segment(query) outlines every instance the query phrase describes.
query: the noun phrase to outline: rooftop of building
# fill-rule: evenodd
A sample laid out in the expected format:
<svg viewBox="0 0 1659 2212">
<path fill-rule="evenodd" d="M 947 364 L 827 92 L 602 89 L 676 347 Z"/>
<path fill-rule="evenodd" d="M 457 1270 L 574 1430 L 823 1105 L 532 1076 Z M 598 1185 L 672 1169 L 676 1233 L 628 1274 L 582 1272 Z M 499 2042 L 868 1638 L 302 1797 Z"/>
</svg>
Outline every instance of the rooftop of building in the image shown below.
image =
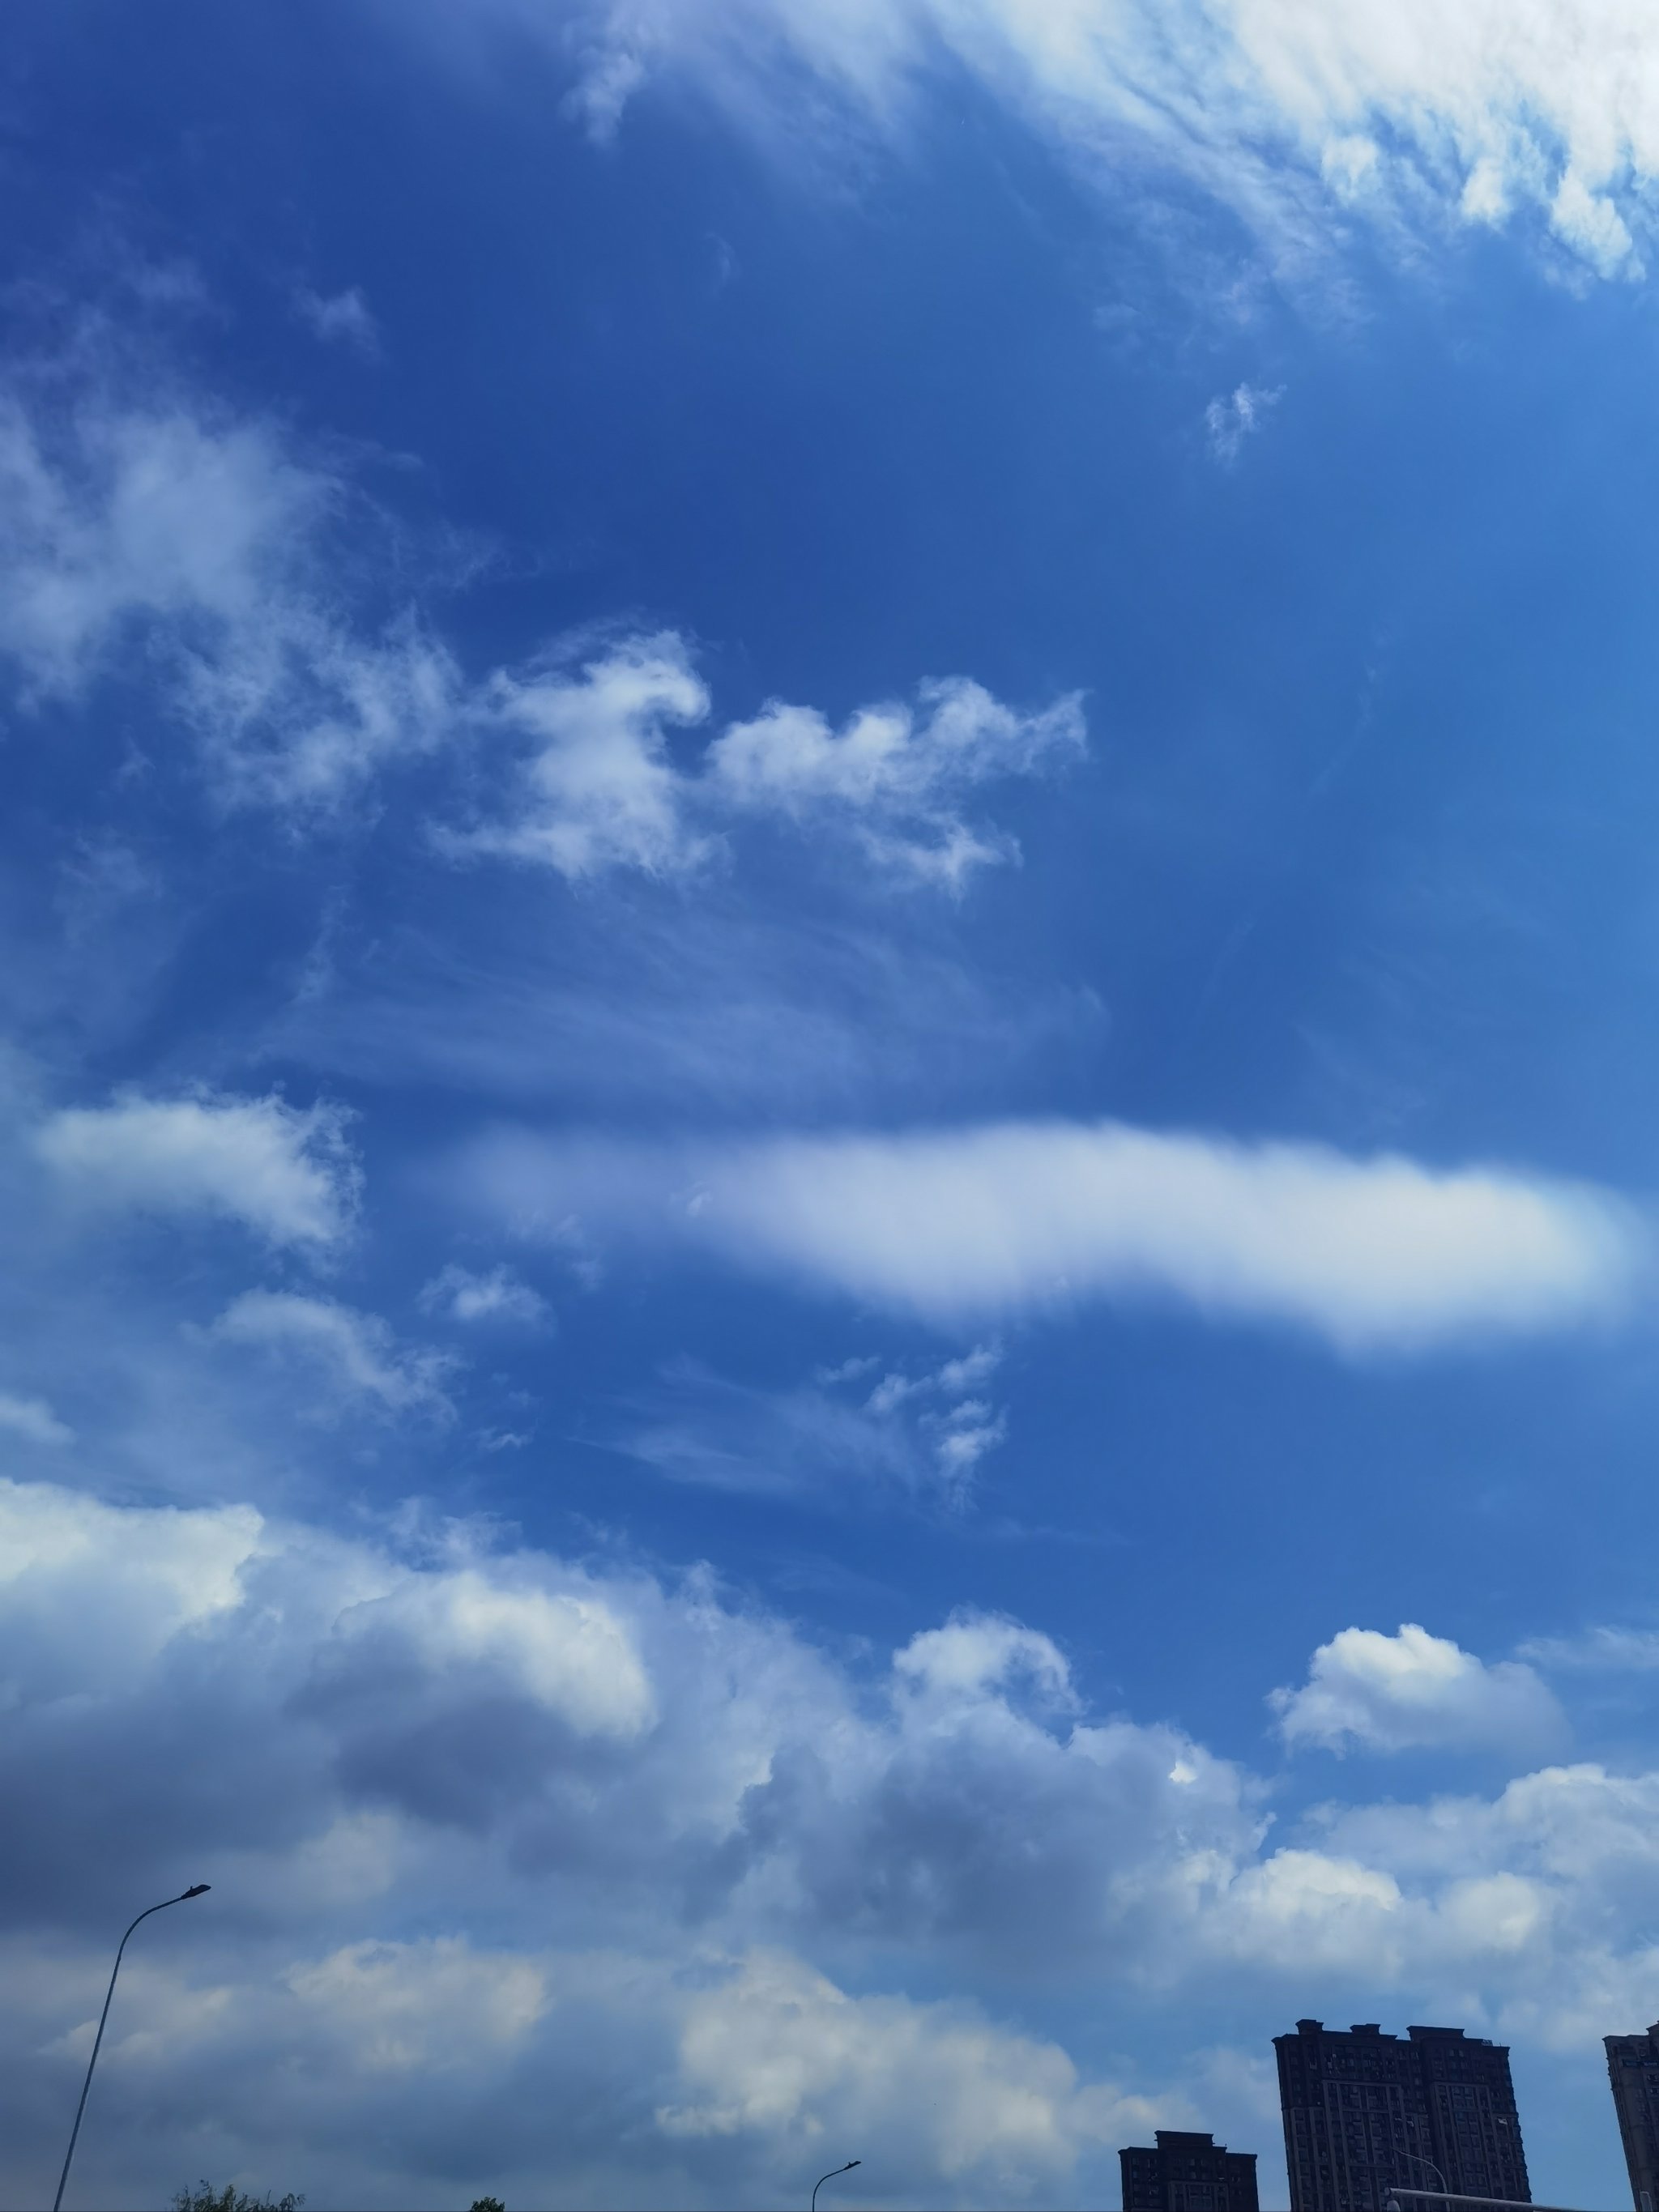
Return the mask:
<svg viewBox="0 0 1659 2212">
<path fill-rule="evenodd" d="M 1462 2027 L 1412 2023 L 1406 2030 L 1406 2037 L 1413 2042 L 1433 2040 L 1454 2040 L 1466 2043 L 1472 2048 L 1498 2050 L 1508 2047 L 1496 2045 L 1489 2039 L 1468 2036 Z M 1346 2034 L 1376 2039 L 1379 2041 L 1399 2044 L 1402 2039 L 1393 2032 L 1385 2035 L 1377 2022 L 1353 2023 L 1346 2030 L 1327 2027 L 1321 2020 L 1308 2018 L 1296 2022 L 1295 2034 L 1301 2036 Z M 1273 2039 L 1277 2042 L 1292 2040 L 1288 2036 Z M 1651 2032 L 1659 2034 L 1659 2027 Z"/>
</svg>

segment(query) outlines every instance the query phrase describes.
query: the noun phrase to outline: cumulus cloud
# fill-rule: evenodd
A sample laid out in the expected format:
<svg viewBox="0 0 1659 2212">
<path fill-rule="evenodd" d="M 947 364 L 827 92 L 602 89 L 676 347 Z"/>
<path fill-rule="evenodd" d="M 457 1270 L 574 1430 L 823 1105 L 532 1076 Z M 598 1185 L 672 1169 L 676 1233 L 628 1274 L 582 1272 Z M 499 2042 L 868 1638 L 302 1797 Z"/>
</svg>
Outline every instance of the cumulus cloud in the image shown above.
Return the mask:
<svg viewBox="0 0 1659 2212">
<path fill-rule="evenodd" d="M 502 1264 L 482 1273 L 452 1262 L 422 1288 L 419 1301 L 423 1310 L 447 1315 L 449 1318 L 465 1324 L 508 1323 L 524 1327 L 538 1327 L 549 1319 L 546 1301 L 512 1270 Z"/>
<path fill-rule="evenodd" d="M 390 1326 L 380 1316 L 356 1310 L 332 1300 L 260 1289 L 242 1293 L 215 1320 L 210 1334 L 225 1343 L 258 1348 L 276 1358 L 296 1359 L 311 1370 L 325 1389 L 325 1407 L 365 1401 L 390 1413 L 421 1411 L 442 1417 L 453 1411 L 441 1383 L 453 1362 L 443 1353 L 398 1347 Z"/>
<path fill-rule="evenodd" d="M 702 721 L 709 711 L 708 696 L 678 636 L 665 633 L 623 641 L 574 672 L 556 668 L 522 675 L 498 674 L 489 693 L 488 711 L 496 727 L 529 744 L 515 804 L 508 818 L 455 841 L 459 848 L 545 863 L 578 882 L 617 865 L 658 873 L 684 872 L 708 855 L 709 843 L 686 820 L 684 775 L 670 756 L 669 732 Z"/>
<path fill-rule="evenodd" d="M 513 1584 L 462 1566 L 445 1575 L 404 1578 L 386 1595 L 361 1601 L 337 1622 L 331 1644 L 320 1658 L 311 1706 L 340 1716 L 365 1693 L 378 1706 L 388 1672 L 406 1674 L 415 1667 L 426 1672 L 434 1691 L 471 1672 L 506 1683 L 533 1706 L 560 1716 L 579 1735 L 632 1739 L 654 1717 L 653 1693 L 633 1638 L 613 1609 L 590 1595 Z"/>
<path fill-rule="evenodd" d="M 1077 2069 L 1062 2048 L 999 2029 L 968 2007 L 879 1996 L 854 1999 L 792 1955 L 759 1951 L 690 2007 L 680 2035 L 681 2072 L 692 2101 L 659 2112 L 659 2123 L 670 2135 L 729 2137 L 758 2130 L 811 2144 L 834 2139 L 881 2146 L 884 2160 L 942 2176 L 950 2185 L 992 2185 L 1018 2202 L 1075 2170 L 1081 2149 L 1165 2123 L 1152 2101 L 1079 2081 Z"/>
<path fill-rule="evenodd" d="M 1580 1327 L 1617 1313 L 1632 1297 L 1645 1247 L 1633 1215 L 1607 1194 L 1494 1169 L 1432 1170 L 1396 1155 L 1356 1159 L 1312 1145 L 1250 1145 L 1098 1123 L 1030 1122 L 901 1134 L 772 1139 L 731 1148 L 656 1152 L 500 1134 L 476 1150 L 470 1166 L 474 1191 L 516 1222 L 533 1206 L 597 1230 L 690 1241 L 756 1272 L 793 1278 L 949 1327 L 1099 1297 L 1177 1304 L 1213 1316 L 1291 1323 L 1352 1352 L 1419 1348 L 1441 1341 Z"/>
<path fill-rule="evenodd" d="M 193 1700 L 236 1777 L 264 1758 L 294 1786 L 302 1828 L 369 1810 L 496 1838 L 520 1873 L 556 1867 L 623 1899 L 666 1883 L 705 1915 L 719 1899 L 748 1898 L 754 1933 L 832 1923 L 933 1932 L 963 1948 L 1064 1945 L 1068 1926 L 1096 1945 L 1143 1948 L 1132 1900 L 1117 1893 L 1118 1877 L 1172 1846 L 1248 1851 L 1256 1828 L 1237 1774 L 1176 1730 L 1085 1718 L 1063 1654 L 1038 1630 L 969 1612 L 910 1640 L 866 1692 L 782 1624 L 728 1604 L 698 1577 L 676 1589 L 621 1571 L 596 1577 L 535 1552 L 487 1553 L 464 1538 L 420 1556 L 271 1521 L 246 1508 L 112 1508 L 52 1486 L 0 1483 L 9 1619 L 24 1595 L 33 1610 L 9 1650 L 35 1653 L 47 1613 L 99 1695 L 153 1715 L 171 1695 Z M 73 1744 L 30 1731 L 29 1701 L 10 1694 L 0 1711 L 13 1758 L 58 1759 Z M 262 1814 L 225 1798 L 220 1849 L 258 1838 Z M 59 1687 L 44 1680 L 34 1689 L 72 1737 L 104 1723 L 61 1709 Z M 221 1802 L 204 1738 L 198 1742 L 194 1802 Z M 988 1900 L 1030 1899 L 1005 1929 L 988 1924 Z M 3 1850 L 33 1848 L 15 1829 Z"/>
<path fill-rule="evenodd" d="M 259 1917 L 222 1941 L 205 1919 L 136 1960 L 131 2003 L 150 2032 L 114 2035 L 106 2126 L 128 2170 L 157 2172 L 201 2141 L 204 2081 L 212 2136 L 246 2163 L 282 2148 L 319 2194 L 349 2195 L 368 2140 L 404 2146 L 374 2156 L 372 2195 L 393 2199 L 416 2170 L 516 2171 L 531 2202 L 591 2156 L 588 2201 L 770 2201 L 818 2134 L 856 2124 L 900 2194 L 996 2202 L 1050 2189 L 1151 2106 L 1080 2078 L 1066 2053 L 960 2006 L 844 1991 L 798 1948 L 836 1925 L 1022 1959 L 1056 1955 L 1079 1908 L 1090 1944 L 1137 1952 L 1145 1913 L 1115 1886 L 1160 1850 L 1248 1849 L 1253 1826 L 1231 1771 L 1172 1730 L 1081 1727 L 1064 1658 L 1040 1632 L 969 1614 L 914 1640 L 866 1692 L 780 1623 L 726 1602 L 700 1577 L 675 1588 L 621 1570 L 595 1576 L 535 1553 L 485 1553 L 459 1534 L 418 1556 L 228 1508 L 113 1508 L 51 1486 L 0 1483 L 0 1767 L 9 1802 L 44 1808 L 0 1832 L 0 1930 L 15 2002 L 5 2136 L 14 2162 L 33 2154 L 33 2099 L 71 2076 L 113 1894 L 173 1879 L 173 1863 L 261 1899 Z M 539 2116 L 501 2130 L 477 2085 L 505 2071 L 504 2106 Z M 770 2023 L 779 2075 L 769 2089 L 749 2022 Z M 54 1972 L 37 1977 L 31 1935 L 58 1923 Z M 94 1775 L 99 1820 L 77 1819 L 71 1801 Z M 587 2113 L 570 2132 L 547 2098 Z M 119 1832 L 118 1865 L 97 1839 Z"/>
<path fill-rule="evenodd" d="M 155 1214 L 206 1213 L 236 1221 L 275 1245 L 323 1251 L 343 1237 L 355 1207 L 361 1177 L 345 1136 L 348 1117 L 341 1108 L 321 1102 L 301 1110 L 275 1095 L 250 1098 L 207 1092 L 168 1101 L 126 1093 L 105 1107 L 64 1109 L 44 1122 L 35 1134 L 35 1150 L 76 1200 L 92 1206 Z"/>
<path fill-rule="evenodd" d="M 973 1974 L 1113 1984 L 1126 2011 L 1175 1987 L 1249 1993 L 1271 2018 L 1361 1980 L 1420 2016 L 1449 2002 L 1476 2027 L 1560 2046 L 1639 2011 L 1656 1959 L 1639 1932 L 1659 1865 L 1659 1777 L 1583 1765 L 1528 1773 L 1495 1796 L 1324 1808 L 1288 1835 L 1267 1831 L 1257 1784 L 1178 1729 L 1093 1713 L 1054 1640 L 1023 1621 L 967 1610 L 912 1636 L 883 1664 L 836 1659 L 697 1575 L 670 1583 L 618 1565 L 596 1571 L 453 1528 L 418 1547 L 270 1519 L 246 1506 L 113 1506 L 54 1485 L 0 1482 L 0 1781 L 16 1814 L 0 1829 L 0 1938 L 9 1996 L 0 2087 L 6 2179 L 23 2198 L 101 1999 L 108 1922 L 189 1877 L 259 1902 L 224 1929 L 208 1910 L 135 1958 L 87 2185 L 169 2186 L 197 2152 L 334 2201 L 407 2202 L 416 2176 L 459 2176 L 545 2202 L 553 2173 L 585 2202 L 778 2202 L 817 2143 L 848 2142 L 915 2200 L 1005 2203 L 1103 2187 L 1124 2133 L 1202 2117 L 1085 2078 L 1066 2051 L 972 2008 L 889 1992 Z"/>
<path fill-rule="evenodd" d="M 1310 248 L 1334 246 L 1356 222 L 1419 234 L 1529 218 L 1568 256 L 1602 275 L 1640 275 L 1652 184 L 1659 175 L 1659 44 L 1636 1 L 1480 0 L 1449 10 L 1429 0 L 1342 0 L 1337 5 L 1269 0 L 1225 9 L 1216 0 L 1079 0 L 1039 10 L 1015 0 L 599 0 L 590 7 L 586 109 L 592 128 L 611 130 L 633 90 L 655 72 L 687 74 L 781 141 L 781 98 L 800 111 L 789 62 L 879 129 L 894 128 L 937 54 L 948 55 L 1091 167 L 1175 170 L 1239 213 L 1284 265 L 1305 267 Z"/>
<path fill-rule="evenodd" d="M 1307 1683 L 1297 1689 L 1281 1688 L 1271 1696 L 1279 1732 L 1289 1747 L 1313 1745 L 1340 1752 L 1352 1747 L 1389 1753 L 1419 1748 L 1537 1749 L 1561 1738 L 1565 1719 L 1553 1696 L 1531 1667 L 1517 1661 L 1487 1663 L 1414 1624 L 1403 1624 L 1394 1636 L 1355 1627 L 1346 1628 L 1313 1654 Z"/>
<path fill-rule="evenodd" d="M 258 1553 L 261 1517 L 246 1505 L 192 1510 L 154 1509 L 134 1515 L 64 1488 L 0 1480 L 0 1702 L 19 1711 L 76 1695 L 116 1692 L 125 1668 L 149 1667 L 178 1638 L 235 1609 L 242 1601 L 241 1573 Z M 95 1591 L 96 1630 L 77 1609 Z"/>
<path fill-rule="evenodd" d="M 682 636 L 665 631 L 617 641 L 575 670 L 562 665 L 493 678 L 477 711 L 484 726 L 530 745 L 510 805 L 499 817 L 443 839 L 449 849 L 546 863 L 575 882 L 620 866 L 662 875 L 687 873 L 709 859 L 723 826 L 736 817 L 766 817 L 848 835 L 878 869 L 958 892 L 975 867 L 1017 856 L 1010 840 L 970 825 L 960 811 L 969 790 L 1009 775 L 1036 774 L 1083 752 L 1085 732 L 1079 699 L 1068 696 L 1037 714 L 1020 714 L 965 678 L 923 684 L 918 711 L 898 702 L 862 708 L 836 733 L 819 711 L 773 701 L 751 721 L 732 724 L 706 746 L 696 766 L 674 756 L 672 732 L 704 724 L 713 704 Z"/>
<path fill-rule="evenodd" d="M 860 709 L 838 733 L 817 711 L 771 702 L 754 720 L 731 726 L 708 750 L 708 774 L 721 793 L 738 809 L 780 811 L 795 819 L 836 811 L 848 817 L 874 857 L 957 890 L 974 866 L 1006 856 L 1007 848 L 975 834 L 957 811 L 960 796 L 981 782 L 1011 775 L 1029 775 L 1085 751 L 1085 726 L 1079 697 L 1070 695 L 1037 714 L 1021 715 L 998 702 L 977 684 L 959 678 L 922 685 L 920 714 L 898 702 Z"/>
</svg>

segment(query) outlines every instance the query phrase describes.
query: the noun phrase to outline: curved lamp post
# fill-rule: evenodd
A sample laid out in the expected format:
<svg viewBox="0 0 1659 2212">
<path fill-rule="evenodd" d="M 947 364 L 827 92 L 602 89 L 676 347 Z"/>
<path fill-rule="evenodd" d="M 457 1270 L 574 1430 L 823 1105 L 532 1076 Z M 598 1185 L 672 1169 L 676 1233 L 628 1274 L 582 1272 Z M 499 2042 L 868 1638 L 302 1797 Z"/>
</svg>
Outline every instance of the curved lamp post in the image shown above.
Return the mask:
<svg viewBox="0 0 1659 2212">
<path fill-rule="evenodd" d="M 823 2176 L 814 2185 L 811 2203 L 811 2212 L 816 2212 L 816 2199 L 818 2189 L 822 2187 L 824 2182 L 861 2164 L 861 2160 L 856 2159 L 848 2162 L 845 2166 Z"/>
<path fill-rule="evenodd" d="M 1409 2163 L 1422 2168 L 1433 2176 L 1438 2185 L 1442 2195 L 1445 2194 L 1447 2186 L 1444 2177 L 1440 2169 L 1434 2162 L 1417 2154 L 1395 2150 L 1395 2156 L 1405 2158 Z"/>
<path fill-rule="evenodd" d="M 60 2211 L 80 2126 L 126 1942 L 143 1918 L 177 1902 L 185 1901 L 207 1893 L 210 1885 L 198 1884 L 191 1886 L 179 1896 L 164 1900 L 142 1912 L 127 1929 L 118 1949 L 80 2099 L 53 2206 L 53 2212 Z"/>
</svg>

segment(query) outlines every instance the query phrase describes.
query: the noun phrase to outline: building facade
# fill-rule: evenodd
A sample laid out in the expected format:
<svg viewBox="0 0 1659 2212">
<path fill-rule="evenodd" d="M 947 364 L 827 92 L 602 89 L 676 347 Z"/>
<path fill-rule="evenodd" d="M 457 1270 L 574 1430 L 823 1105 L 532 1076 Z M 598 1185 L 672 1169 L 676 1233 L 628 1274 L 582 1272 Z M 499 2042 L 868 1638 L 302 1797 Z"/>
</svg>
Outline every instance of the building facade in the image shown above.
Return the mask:
<svg viewBox="0 0 1659 2212">
<path fill-rule="evenodd" d="M 1658 2022 L 1644 2033 L 1604 2038 L 1613 2095 L 1620 2125 L 1636 2212 L 1656 2212 L 1659 2205 L 1659 2026 Z"/>
<path fill-rule="evenodd" d="M 1157 2130 L 1156 2148 L 1130 2147 L 1120 2150 L 1123 2212 L 1258 2212 L 1256 2154 L 1233 2152 L 1214 2143 L 1212 2135 Z"/>
<path fill-rule="evenodd" d="M 1291 2212 L 1381 2212 L 1393 2185 L 1526 2203 L 1531 2199 L 1506 2046 L 1466 2036 L 1462 2029 L 1413 2026 L 1404 2039 L 1367 2023 L 1337 2032 L 1305 2019 L 1293 2034 L 1275 2038 Z"/>
</svg>

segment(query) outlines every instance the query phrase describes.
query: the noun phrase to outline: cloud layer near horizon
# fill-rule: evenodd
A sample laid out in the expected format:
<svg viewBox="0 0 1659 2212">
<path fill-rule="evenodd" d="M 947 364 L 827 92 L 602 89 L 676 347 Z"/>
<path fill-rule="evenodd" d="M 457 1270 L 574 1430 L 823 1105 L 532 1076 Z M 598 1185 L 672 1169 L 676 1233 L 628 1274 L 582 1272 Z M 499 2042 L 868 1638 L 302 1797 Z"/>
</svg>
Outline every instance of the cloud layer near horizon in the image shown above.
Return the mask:
<svg viewBox="0 0 1659 2212">
<path fill-rule="evenodd" d="M 234 1506 L 117 1507 L 65 1488 L 0 1480 L 0 1942 L 14 2000 L 3 2056 L 4 2181 L 34 2194 L 96 2010 L 108 1927 L 144 1894 L 206 1879 L 214 1895 L 132 1960 L 100 2083 L 104 2131 L 88 2145 L 86 2186 L 169 2185 L 180 2157 L 364 2203 L 440 2203 L 467 2179 L 535 2202 L 777 2201 L 817 2144 L 855 2139 L 896 2201 L 1020 2202 L 1097 2186 L 1130 2132 L 1198 2118 L 1179 2096 L 1085 2078 L 1059 2045 L 1020 2033 L 975 2006 L 890 1995 L 893 1984 L 969 1972 L 1032 1984 L 1253 1991 L 1265 2014 L 1353 1982 L 1437 2003 L 1454 1987 L 1462 2016 L 1550 2045 L 1627 2008 L 1654 1969 L 1639 1939 L 1613 1940 L 1655 1871 L 1658 1778 L 1595 1765 L 1524 1774 L 1492 1798 L 1327 1808 L 1281 1842 L 1268 1831 L 1259 1784 L 1178 1729 L 1096 1715 L 1042 1630 L 964 1612 L 906 1642 L 885 1665 L 852 1668 L 705 1575 L 671 1583 L 624 1565 L 583 1568 L 532 1548 L 496 1549 L 452 1522 L 349 1537 Z"/>
<path fill-rule="evenodd" d="M 1213 1318 L 1291 1323 L 1351 1352 L 1419 1348 L 1449 1340 L 1574 1328 L 1617 1315 L 1632 1297 L 1646 1245 L 1637 1216 L 1609 1193 L 1494 1169 L 1432 1170 L 1396 1155 L 1353 1158 L 1314 1145 L 1254 1145 L 1102 1123 L 1042 1121 L 886 1135 L 791 1138 L 676 1150 L 501 1133 L 475 1146 L 469 1161 L 473 1190 L 498 1216 L 532 1231 L 538 1214 L 578 1218 L 590 1231 L 690 1243 L 761 1273 L 783 1275 L 949 1327 L 1103 1297 L 1176 1304 Z"/>
</svg>

